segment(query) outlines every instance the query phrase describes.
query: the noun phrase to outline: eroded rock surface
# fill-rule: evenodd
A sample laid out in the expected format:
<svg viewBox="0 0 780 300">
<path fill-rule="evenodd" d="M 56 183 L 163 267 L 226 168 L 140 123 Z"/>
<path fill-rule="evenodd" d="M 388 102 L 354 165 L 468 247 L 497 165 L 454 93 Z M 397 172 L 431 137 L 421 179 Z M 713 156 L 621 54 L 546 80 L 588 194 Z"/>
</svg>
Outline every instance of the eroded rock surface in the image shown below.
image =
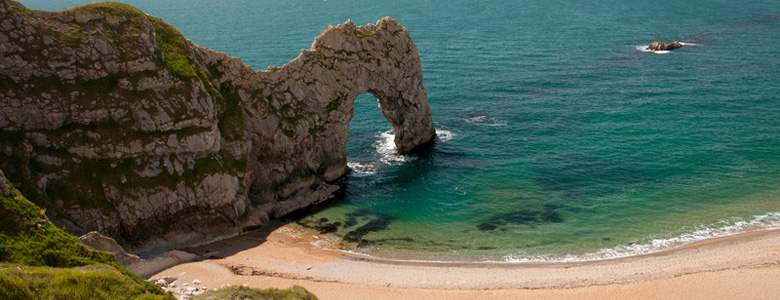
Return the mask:
<svg viewBox="0 0 780 300">
<path fill-rule="evenodd" d="M 378 97 L 381 112 L 395 128 L 398 151 L 404 154 L 430 141 L 435 136 L 417 49 L 407 30 L 388 17 L 366 26 L 355 26 L 351 22 L 330 28 L 289 64 L 257 72 L 237 59 L 193 44 L 171 26 L 128 5 L 113 3 L 91 4 L 59 12 L 34 11 L 7 0 L 0 0 L 0 159 L 0 166 L 20 190 L 47 210 L 54 223 L 76 235 L 97 231 L 113 238 L 134 253 L 185 246 L 236 233 L 246 226 L 262 225 L 273 218 L 328 200 L 339 187 L 329 183 L 347 173 L 345 148 L 356 97 L 367 91 Z"/>
<path fill-rule="evenodd" d="M 683 46 L 679 41 L 669 42 L 662 42 L 656 41 L 652 43 L 645 50 L 662 51 L 672 50 L 675 49 L 680 48 Z"/>
</svg>

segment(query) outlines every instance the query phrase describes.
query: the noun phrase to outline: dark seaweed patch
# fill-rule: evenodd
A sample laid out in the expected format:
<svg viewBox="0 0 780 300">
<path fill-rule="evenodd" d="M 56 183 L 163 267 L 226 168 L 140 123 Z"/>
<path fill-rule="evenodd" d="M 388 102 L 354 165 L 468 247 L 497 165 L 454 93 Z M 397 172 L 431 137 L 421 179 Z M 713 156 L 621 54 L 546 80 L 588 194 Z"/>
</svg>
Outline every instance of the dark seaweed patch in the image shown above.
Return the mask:
<svg viewBox="0 0 780 300">
<path fill-rule="evenodd" d="M 348 217 L 344 224 L 344 228 L 349 228 L 357 224 L 357 219 L 353 217 Z"/>
<path fill-rule="evenodd" d="M 302 226 L 316 230 L 322 234 L 336 232 L 341 224 L 342 223 L 338 222 L 328 223 L 329 219 L 325 218 L 319 218 L 321 219 L 311 221 L 305 220 L 298 221 L 297 223 Z"/>
<path fill-rule="evenodd" d="M 562 222 L 562 220 L 560 216 L 557 212 L 553 211 L 545 211 L 539 215 L 539 221 L 543 223 L 557 223 Z"/>
<path fill-rule="evenodd" d="M 359 243 L 360 243 L 360 246 L 375 245 L 383 245 L 384 242 L 393 241 L 400 241 L 412 243 L 415 242 L 415 239 L 407 237 L 403 237 L 401 238 L 388 238 L 372 240 L 370 239 L 361 239 Z"/>
<path fill-rule="evenodd" d="M 476 226 L 480 231 L 493 231 L 504 225 L 512 224 L 527 225 L 533 227 L 543 224 L 550 223 L 559 223 L 563 221 L 563 219 L 557 211 L 558 207 L 557 205 L 548 205 L 541 209 L 526 209 L 513 212 L 496 215 L 488 221 L 482 223 Z M 503 231 L 506 231 L 506 228 L 499 228 Z"/>
<path fill-rule="evenodd" d="M 363 220 L 367 219 L 373 215 L 374 213 L 365 207 L 364 209 L 358 210 L 352 212 L 347 214 L 347 219 L 344 223 L 344 228 L 349 228 L 358 224 L 358 219 L 362 219 Z"/>
<path fill-rule="evenodd" d="M 352 242 L 356 242 L 360 240 L 367 234 L 371 232 L 376 232 L 384 230 L 389 224 L 393 222 L 394 218 L 386 215 L 383 215 L 379 217 L 370 221 L 364 225 L 348 233 L 344 236 L 344 240 Z"/>
<path fill-rule="evenodd" d="M 362 218 L 368 217 L 372 215 L 372 212 L 368 209 L 362 209 L 352 212 L 351 212 L 346 215 L 347 217 Z"/>
<path fill-rule="evenodd" d="M 319 230 L 321 234 L 322 233 L 330 233 L 335 232 L 338 230 L 338 226 L 333 223 L 326 223 L 321 226 Z"/>
<path fill-rule="evenodd" d="M 502 224 L 498 224 L 491 222 L 487 222 L 477 225 L 477 228 L 482 231 L 490 231 L 495 230 L 499 226 Z"/>
<path fill-rule="evenodd" d="M 363 219 L 365 219 L 369 217 L 373 214 L 369 209 L 362 209 L 346 214 L 347 219 L 344 224 L 344 228 L 349 228 L 358 224 L 358 218 Z"/>
<path fill-rule="evenodd" d="M 535 166 L 537 175 L 532 181 L 543 186 L 545 190 L 561 192 L 563 197 L 570 199 L 580 199 L 588 195 L 621 190 L 627 187 L 641 187 L 657 185 L 664 178 L 657 176 L 664 170 L 643 169 L 631 164 L 619 161 L 615 161 L 584 153 L 561 153 Z"/>
</svg>

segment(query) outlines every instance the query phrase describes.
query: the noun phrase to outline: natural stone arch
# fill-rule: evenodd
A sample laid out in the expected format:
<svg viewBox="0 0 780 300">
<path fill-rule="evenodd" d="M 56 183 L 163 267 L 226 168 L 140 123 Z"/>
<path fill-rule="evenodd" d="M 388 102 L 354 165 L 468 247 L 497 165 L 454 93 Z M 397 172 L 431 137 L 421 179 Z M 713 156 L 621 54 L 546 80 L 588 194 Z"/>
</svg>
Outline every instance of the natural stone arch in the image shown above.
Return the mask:
<svg viewBox="0 0 780 300">
<path fill-rule="evenodd" d="M 273 139 L 272 143 L 256 148 L 267 155 L 282 158 L 303 153 L 307 156 L 302 162 L 275 162 L 284 172 L 263 172 L 269 168 L 259 168 L 254 183 L 254 194 L 263 197 L 269 182 L 299 182 L 310 185 L 314 177 L 326 182 L 342 177 L 347 171 L 345 148 L 349 134 L 349 124 L 354 114 L 354 102 L 359 95 L 368 92 L 378 99 L 380 110 L 395 130 L 395 143 L 399 154 L 408 153 L 432 140 L 435 134 L 422 73 L 418 50 L 406 29 L 393 19 L 384 18 L 375 23 L 357 27 L 350 21 L 328 29 L 316 38 L 309 50 L 302 50 L 300 56 L 281 68 L 271 67 L 266 71 L 256 73 L 262 84 L 255 87 L 256 95 L 245 106 L 249 115 L 266 116 L 247 121 L 248 130 Z M 277 201 L 298 193 L 287 186 L 288 191 L 279 191 Z M 328 192 L 304 202 L 317 203 Z M 282 215 L 291 209 L 280 209 L 273 215 Z"/>
<path fill-rule="evenodd" d="M 353 163 L 368 163 L 368 160 L 373 160 L 377 158 L 377 143 L 381 141 L 383 149 L 381 154 L 395 154 L 397 150 L 393 139 L 394 135 L 394 130 L 389 122 L 384 116 L 379 108 L 378 98 L 371 93 L 367 92 L 359 95 L 353 103 L 354 109 L 354 115 L 349 124 L 349 137 L 346 146 L 346 153 L 349 167 L 355 172 Z M 390 133 L 393 137 L 388 137 L 386 133 Z"/>
<path fill-rule="evenodd" d="M 325 201 L 339 188 L 330 182 L 346 174 L 345 148 L 355 96 L 369 91 L 380 99 L 383 113 L 396 130 L 398 151 L 404 154 L 432 139 L 435 134 L 420 71 L 418 51 L 405 29 L 389 18 L 360 28 L 350 22 L 328 29 L 302 54 L 285 66 L 257 72 L 236 58 L 195 45 L 166 23 L 124 3 L 95 3 L 59 12 L 32 11 L 15 2 L 0 0 L 0 20 L 5 29 L 0 36 L 0 71 L 0 134 L 0 147 L 8 157 L 0 157 L 0 167 L 24 194 L 39 196 L 36 203 L 50 205 L 50 220 L 78 235 L 95 230 L 112 237 L 135 254 L 192 245 L 239 232 L 247 226 L 265 225 L 269 216 L 276 217 Z"/>
</svg>

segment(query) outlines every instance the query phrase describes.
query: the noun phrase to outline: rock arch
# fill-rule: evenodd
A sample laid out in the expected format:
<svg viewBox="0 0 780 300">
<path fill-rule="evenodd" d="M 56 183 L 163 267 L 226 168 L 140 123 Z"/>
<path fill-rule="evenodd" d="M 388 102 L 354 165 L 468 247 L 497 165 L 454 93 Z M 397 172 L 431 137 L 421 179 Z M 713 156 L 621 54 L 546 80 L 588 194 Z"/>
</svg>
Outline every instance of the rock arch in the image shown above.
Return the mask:
<svg viewBox="0 0 780 300">
<path fill-rule="evenodd" d="M 386 17 L 374 24 L 355 26 L 351 21 L 329 28 L 316 38 L 310 49 L 301 51 L 299 56 L 283 67 L 270 67 L 253 75 L 254 80 L 244 84 L 256 96 L 246 99 L 244 106 L 248 114 L 256 117 L 245 122 L 247 130 L 265 138 L 254 140 L 255 157 L 268 157 L 283 158 L 303 155 L 304 159 L 295 161 L 258 161 L 253 182 L 253 196 L 264 199 L 259 202 L 278 202 L 289 199 L 302 190 L 319 190 L 312 182 L 328 182 L 343 176 L 348 171 L 345 150 L 349 132 L 349 123 L 354 115 L 354 102 L 359 95 L 368 92 L 378 98 L 380 111 L 395 129 L 395 143 L 399 154 L 408 153 L 432 140 L 435 134 L 422 73 L 418 50 L 407 30 L 396 21 Z M 276 209 L 273 215 L 279 216 L 298 208 L 324 200 L 331 192 L 315 193 L 314 198 L 292 206 Z M 273 183 L 299 182 L 301 184 L 284 184 L 284 191 L 276 189 Z M 275 199 L 267 199 L 270 190 L 275 191 Z M 268 168 L 269 164 L 277 167 Z"/>
<path fill-rule="evenodd" d="M 345 113 L 352 117 L 351 106 L 358 95 L 368 92 L 377 97 L 380 104 L 380 110 L 396 131 L 395 143 L 400 154 L 409 153 L 415 148 L 430 141 L 436 133 L 431 118 L 431 110 L 427 101 L 427 92 L 424 86 L 418 50 L 406 29 L 393 19 L 386 17 L 373 24 L 362 26 L 356 26 L 350 21 L 328 29 L 316 38 L 310 50 L 302 50 L 301 55 L 281 68 L 273 68 L 257 74 L 269 81 L 279 95 L 289 91 L 286 103 L 294 102 L 318 111 Z M 336 119 L 331 119 L 331 124 L 338 123 Z"/>
<path fill-rule="evenodd" d="M 345 150 L 355 97 L 367 91 L 378 97 L 382 112 L 395 129 L 398 153 L 407 153 L 431 140 L 435 136 L 417 49 L 406 30 L 389 17 L 359 28 L 350 22 L 327 29 L 311 46 L 288 64 L 258 72 L 229 55 L 194 45 L 170 25 L 131 6 L 118 3 L 95 3 L 59 12 L 32 11 L 13 1 L 0 0 L 0 21 L 6 30 L 0 33 L 0 67 L 0 153 L 0 168 L 30 199 L 49 209 L 51 221 L 77 235 L 95 230 L 116 239 L 131 252 L 143 253 L 198 244 L 213 238 L 241 232 L 246 226 L 265 225 L 269 217 L 277 217 L 328 200 L 338 188 L 332 182 L 347 173 Z"/>
</svg>

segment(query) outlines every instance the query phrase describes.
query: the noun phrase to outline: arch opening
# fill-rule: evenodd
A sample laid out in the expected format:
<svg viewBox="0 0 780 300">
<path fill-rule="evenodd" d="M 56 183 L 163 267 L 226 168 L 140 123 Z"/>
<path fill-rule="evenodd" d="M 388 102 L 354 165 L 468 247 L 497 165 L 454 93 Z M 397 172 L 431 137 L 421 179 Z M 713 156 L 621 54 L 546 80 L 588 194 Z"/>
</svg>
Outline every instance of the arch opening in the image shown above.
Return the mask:
<svg viewBox="0 0 780 300">
<path fill-rule="evenodd" d="M 353 104 L 353 116 L 349 123 L 349 135 L 345 149 L 347 164 L 354 176 L 366 176 L 374 174 L 385 166 L 405 161 L 405 157 L 396 154 L 397 149 L 394 139 L 394 130 L 392 125 L 383 114 L 379 107 L 379 100 L 370 92 L 365 92 L 357 97 Z"/>
</svg>

